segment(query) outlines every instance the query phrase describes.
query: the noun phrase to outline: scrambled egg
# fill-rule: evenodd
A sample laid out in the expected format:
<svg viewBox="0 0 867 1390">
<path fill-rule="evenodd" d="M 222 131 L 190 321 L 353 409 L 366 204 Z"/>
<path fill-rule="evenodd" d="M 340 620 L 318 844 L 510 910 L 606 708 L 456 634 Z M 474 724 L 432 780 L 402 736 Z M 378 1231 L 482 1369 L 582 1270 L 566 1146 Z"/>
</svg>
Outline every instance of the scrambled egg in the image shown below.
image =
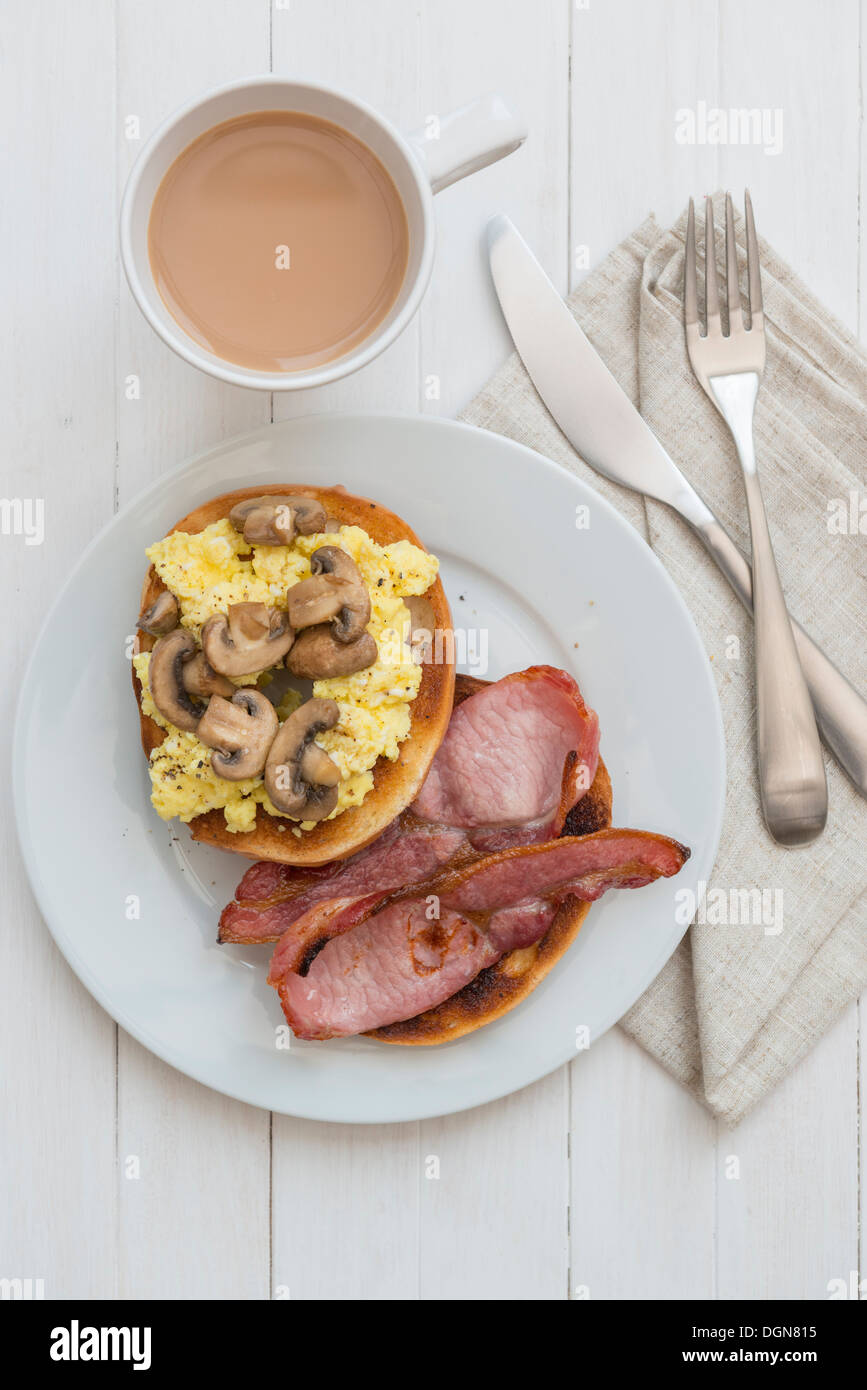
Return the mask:
<svg viewBox="0 0 867 1390">
<path fill-rule="evenodd" d="M 162 581 L 178 600 L 182 624 L 198 636 L 206 619 L 233 604 L 250 601 L 286 609 L 286 590 L 311 574 L 309 555 L 323 544 L 337 544 L 353 558 L 371 594 L 371 618 L 367 628 L 377 642 L 378 658 L 372 666 L 350 676 L 314 681 L 313 695 L 335 699 L 340 709 L 339 723 L 317 739 L 341 771 L 338 802 L 332 817 L 361 802 L 373 786 L 373 768 L 380 755 L 394 761 L 410 731 L 410 706 L 419 689 L 423 669 L 415 663 L 406 640 L 411 619 L 403 598 L 425 593 L 437 577 L 438 560 L 405 540 L 381 547 L 360 527 L 344 526 L 336 533 L 296 537 L 291 546 L 252 546 L 224 518 L 197 534 L 175 532 L 146 551 Z M 209 749 L 192 733 L 178 730 L 156 710 L 148 685 L 149 652 L 133 657 L 141 685 L 143 711 L 167 731 L 165 740 L 150 756 L 151 801 L 161 818 L 187 821 L 210 810 L 222 808 L 227 828 L 234 833 L 253 829 L 258 805 L 288 821 L 270 802 L 261 777 L 234 783 L 212 772 Z M 281 720 L 300 704 L 300 694 L 291 689 L 277 707 Z M 295 835 L 314 824 L 290 822 Z"/>
</svg>

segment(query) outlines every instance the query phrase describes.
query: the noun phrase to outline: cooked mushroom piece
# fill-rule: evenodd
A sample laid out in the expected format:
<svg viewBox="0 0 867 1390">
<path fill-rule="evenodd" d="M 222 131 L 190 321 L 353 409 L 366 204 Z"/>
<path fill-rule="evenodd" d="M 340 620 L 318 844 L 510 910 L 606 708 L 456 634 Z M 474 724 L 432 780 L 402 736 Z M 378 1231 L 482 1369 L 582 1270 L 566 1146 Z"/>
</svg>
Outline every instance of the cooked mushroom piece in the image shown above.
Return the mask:
<svg viewBox="0 0 867 1390">
<path fill-rule="evenodd" d="M 273 742 L 266 761 L 264 777 L 266 790 L 275 807 L 286 814 L 304 821 L 318 821 L 330 815 L 337 805 L 339 770 L 326 752 L 313 742 L 318 734 L 335 726 L 339 718 L 338 704 L 332 700 L 314 698 L 305 702 L 283 722 Z"/>
<path fill-rule="evenodd" d="M 303 631 L 295 641 L 286 659 L 286 666 L 296 676 L 309 679 L 323 679 L 353 674 L 373 664 L 378 658 L 377 644 L 371 634 L 365 631 L 355 642 L 348 644 L 337 641 L 329 624 L 321 624 Z"/>
<path fill-rule="evenodd" d="M 311 578 L 303 580 L 288 590 L 287 601 L 290 623 L 294 630 L 303 629 L 331 620 L 333 633 L 338 641 L 346 644 L 356 642 L 365 631 L 371 612 L 370 597 L 362 576 L 352 558 L 338 546 L 321 546 L 311 554 Z"/>
<path fill-rule="evenodd" d="M 296 531 L 293 511 L 288 506 L 280 504 L 258 506 L 250 511 L 243 526 L 244 538 L 252 544 L 265 545 L 290 545 L 294 539 Z"/>
<path fill-rule="evenodd" d="M 192 698 L 185 685 L 184 672 L 186 664 L 194 658 L 197 646 L 192 633 L 180 627 L 157 640 L 151 654 L 148 677 L 151 696 L 159 712 L 172 724 L 183 731 L 196 731 L 205 707 Z"/>
<path fill-rule="evenodd" d="M 425 596 L 407 596 L 403 601 L 410 613 L 410 621 L 409 641 L 415 662 L 420 665 L 432 663 L 434 655 L 434 642 L 436 630 L 436 616 L 432 603 Z"/>
<path fill-rule="evenodd" d="M 295 530 L 302 535 L 309 535 L 321 532 L 325 526 L 326 518 L 325 509 L 320 502 L 313 498 L 302 496 L 291 496 L 288 500 L 288 504 L 295 513 Z"/>
<path fill-rule="evenodd" d="M 237 677 L 252 674 L 279 664 L 292 646 L 294 635 L 286 613 L 277 609 L 270 609 L 260 603 L 242 603 L 229 606 L 227 615 L 218 614 L 208 619 L 202 630 L 202 646 L 205 657 L 214 671 L 227 676 Z"/>
<path fill-rule="evenodd" d="M 164 635 L 178 626 L 180 614 L 177 600 L 169 590 L 163 590 L 153 602 L 139 614 L 137 625 L 140 629 L 156 636 Z"/>
<path fill-rule="evenodd" d="M 326 787 L 335 786 L 339 783 L 340 777 L 339 769 L 326 752 L 317 743 L 313 742 L 308 745 L 301 758 L 301 775 L 304 781 L 310 784 L 320 784 Z"/>
<path fill-rule="evenodd" d="M 323 506 L 313 498 L 295 495 L 275 495 L 244 500 L 233 507 L 229 515 L 230 522 L 251 544 L 286 545 L 291 543 L 296 534 L 314 534 L 325 529 L 326 514 Z"/>
<path fill-rule="evenodd" d="M 257 602 L 242 602 L 228 607 L 227 616 L 229 634 L 236 643 L 243 645 L 244 641 L 256 643 L 267 637 L 271 630 L 272 612 L 265 604 Z"/>
<path fill-rule="evenodd" d="M 236 688 L 228 678 L 214 671 L 203 652 L 198 651 L 184 664 L 182 676 L 184 687 L 190 695 L 202 697 L 216 695 L 231 697 Z"/>
<path fill-rule="evenodd" d="M 217 694 L 210 699 L 207 709 L 198 724 L 197 737 L 212 749 L 211 766 L 217 775 L 231 781 L 244 780 L 258 776 L 265 766 L 267 755 L 279 726 L 276 710 L 266 696 L 252 688 L 236 690 L 230 701 Z"/>
</svg>

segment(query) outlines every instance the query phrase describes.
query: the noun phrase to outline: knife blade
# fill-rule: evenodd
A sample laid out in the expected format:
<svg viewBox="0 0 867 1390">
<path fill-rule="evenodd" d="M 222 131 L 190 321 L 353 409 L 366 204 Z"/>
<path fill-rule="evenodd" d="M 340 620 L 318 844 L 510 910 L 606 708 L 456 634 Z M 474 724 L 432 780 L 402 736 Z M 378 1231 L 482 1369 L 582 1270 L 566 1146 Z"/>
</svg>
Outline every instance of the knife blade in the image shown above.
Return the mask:
<svg viewBox="0 0 867 1390">
<path fill-rule="evenodd" d="M 558 426 L 585 462 L 608 479 L 669 505 L 689 523 L 746 608 L 752 612 L 752 576 L 748 561 L 650 429 L 591 344 L 557 290 L 508 216 L 496 215 L 488 224 L 489 260 L 496 292 L 512 337 L 533 384 Z M 823 738 L 862 795 L 867 796 L 867 704 L 840 671 L 794 620 L 790 618 L 801 662 Z"/>
</svg>

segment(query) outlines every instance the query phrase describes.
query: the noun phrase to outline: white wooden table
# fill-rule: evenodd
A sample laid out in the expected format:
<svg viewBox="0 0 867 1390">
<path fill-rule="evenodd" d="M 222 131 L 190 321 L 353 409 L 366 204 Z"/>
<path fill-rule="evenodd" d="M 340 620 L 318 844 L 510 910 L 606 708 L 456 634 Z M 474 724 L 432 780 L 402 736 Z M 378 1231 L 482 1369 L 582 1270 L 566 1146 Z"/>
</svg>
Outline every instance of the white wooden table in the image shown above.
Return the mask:
<svg viewBox="0 0 867 1390">
<path fill-rule="evenodd" d="M 457 414 L 509 350 L 484 265 L 481 232 L 488 214 L 504 209 L 514 217 L 563 290 L 597 261 L 650 210 L 671 221 L 691 193 L 750 183 L 763 232 L 848 326 L 859 326 L 864 245 L 859 226 L 863 179 L 860 44 L 865 5 L 851 0 L 445 0 L 230 0 L 5 0 L 0 14 L 3 333 L 2 493 L 46 499 L 46 543 L 0 536 L 4 602 L 2 728 L 9 729 L 17 682 L 39 619 L 85 542 L 144 484 L 197 449 L 275 418 L 339 408 Z M 827 1282 L 859 1268 L 859 1014 L 854 1006 L 768 1101 L 734 1132 L 724 1130 L 616 1028 L 579 1060 L 512 1098 L 452 1118 L 389 1127 L 351 1128 L 275 1118 L 212 1093 L 172 1071 L 123 1034 L 77 983 L 38 916 L 19 862 L 7 796 L 4 804 L 0 1277 L 43 1278 L 46 1297 L 401 1299 L 825 1298 Z M 138 316 L 117 264 L 116 213 L 125 176 L 144 138 L 169 111 L 212 84 L 268 69 L 343 85 L 407 129 L 485 90 L 498 89 L 524 108 L 532 138 L 517 156 L 438 197 L 439 257 L 420 320 L 366 372 L 315 395 L 269 397 L 213 383 L 173 357 Z M 699 104 L 784 110 L 783 151 L 676 142 L 675 111 Z M 741 1179 L 726 1180 L 725 1158 L 739 1155 Z M 427 377 L 440 378 L 440 399 L 428 399 Z M 439 1156 L 439 1178 L 427 1178 L 427 1156 Z M 82 782 L 82 813 L 99 817 Z"/>
</svg>

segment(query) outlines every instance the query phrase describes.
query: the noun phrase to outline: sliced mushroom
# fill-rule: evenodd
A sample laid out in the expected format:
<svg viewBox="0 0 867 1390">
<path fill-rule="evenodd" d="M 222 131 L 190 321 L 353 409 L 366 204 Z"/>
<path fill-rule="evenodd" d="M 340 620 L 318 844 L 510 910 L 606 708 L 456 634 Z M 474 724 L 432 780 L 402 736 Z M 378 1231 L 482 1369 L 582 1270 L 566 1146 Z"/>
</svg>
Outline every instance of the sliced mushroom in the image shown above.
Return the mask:
<svg viewBox="0 0 867 1390">
<path fill-rule="evenodd" d="M 272 744 L 266 761 L 264 777 L 267 793 L 276 808 L 286 814 L 304 821 L 318 821 L 330 815 L 337 805 L 339 770 L 327 753 L 313 742 L 318 734 L 335 726 L 339 718 L 339 707 L 333 700 L 315 698 L 305 702 L 285 720 Z"/>
<path fill-rule="evenodd" d="M 434 641 L 436 629 L 436 616 L 432 603 L 425 596 L 407 596 L 403 601 L 410 613 L 410 624 L 409 641 L 416 664 L 422 665 L 431 663 L 434 655 Z"/>
<path fill-rule="evenodd" d="M 303 580 L 288 590 L 287 603 L 291 626 L 298 631 L 331 620 L 333 633 L 338 641 L 346 644 L 356 642 L 365 631 L 371 613 L 370 596 L 361 574 L 351 557 L 337 545 L 320 546 L 311 556 L 311 578 Z"/>
<path fill-rule="evenodd" d="M 304 781 L 310 784 L 320 784 L 326 787 L 335 786 L 339 783 L 340 777 L 339 769 L 326 752 L 317 743 L 313 742 L 308 745 L 301 758 L 301 775 Z"/>
<path fill-rule="evenodd" d="M 337 641 L 330 624 L 321 624 L 304 630 L 295 641 L 286 659 L 286 666 L 296 676 L 309 679 L 323 679 L 353 674 L 373 664 L 378 658 L 377 644 L 371 634 L 365 631 L 357 640 L 349 644 Z"/>
<path fill-rule="evenodd" d="M 178 602 L 174 595 L 167 590 L 163 590 L 153 602 L 140 613 L 137 624 L 140 629 L 156 636 L 164 635 L 178 626 L 180 616 Z"/>
<path fill-rule="evenodd" d="M 248 688 L 237 690 L 230 701 L 214 694 L 198 724 L 197 737 L 212 749 L 211 766 L 217 775 L 231 781 L 245 780 L 259 775 L 262 771 L 279 725 L 276 709 L 260 691 Z"/>
<path fill-rule="evenodd" d="M 342 524 L 340 520 L 332 516 L 331 516 L 326 518 L 326 519 L 323 529 L 326 533 L 338 533 Z"/>
<path fill-rule="evenodd" d="M 234 642 L 241 645 L 245 642 L 257 643 L 267 638 L 271 630 L 272 613 L 264 603 L 256 602 L 244 602 L 228 606 L 227 617 L 229 634 Z"/>
<path fill-rule="evenodd" d="M 273 545 L 288 545 L 292 543 L 296 531 L 293 512 L 289 507 L 281 504 L 256 506 L 248 514 L 243 525 L 243 533 L 246 540 L 252 544 Z"/>
<path fill-rule="evenodd" d="M 339 618 L 347 600 L 352 600 L 354 593 L 352 584 L 331 575 L 321 575 L 301 581 L 287 591 L 287 606 L 290 623 L 295 630 L 301 630 Z"/>
<path fill-rule="evenodd" d="M 252 544 L 287 545 L 291 543 L 296 533 L 306 535 L 325 530 L 326 513 L 321 504 L 312 498 L 294 495 L 275 495 L 245 500 L 233 507 L 228 517 L 231 523 Z"/>
<path fill-rule="evenodd" d="M 286 613 L 277 609 L 270 609 L 260 603 L 243 603 L 229 606 L 227 615 L 218 614 L 208 619 L 202 630 L 202 647 L 207 660 L 215 671 L 224 675 L 238 677 L 270 668 L 281 662 L 292 645 L 295 638 Z"/>
<path fill-rule="evenodd" d="M 286 501 L 295 514 L 295 528 L 298 534 L 305 535 L 315 534 L 322 531 L 326 520 L 325 509 L 320 502 L 313 498 L 298 495 L 289 497 Z"/>
<path fill-rule="evenodd" d="M 203 652 L 198 651 L 183 666 L 182 676 L 184 687 L 190 695 L 202 697 L 216 695 L 231 697 L 236 688 L 228 678 L 214 671 Z"/>
<path fill-rule="evenodd" d="M 196 731 L 205 707 L 193 699 L 186 688 L 184 678 L 185 665 L 195 657 L 196 645 L 193 635 L 185 629 L 178 628 L 159 639 L 152 650 L 149 666 L 149 683 L 151 696 L 159 712 L 172 724 L 183 731 Z"/>
</svg>

